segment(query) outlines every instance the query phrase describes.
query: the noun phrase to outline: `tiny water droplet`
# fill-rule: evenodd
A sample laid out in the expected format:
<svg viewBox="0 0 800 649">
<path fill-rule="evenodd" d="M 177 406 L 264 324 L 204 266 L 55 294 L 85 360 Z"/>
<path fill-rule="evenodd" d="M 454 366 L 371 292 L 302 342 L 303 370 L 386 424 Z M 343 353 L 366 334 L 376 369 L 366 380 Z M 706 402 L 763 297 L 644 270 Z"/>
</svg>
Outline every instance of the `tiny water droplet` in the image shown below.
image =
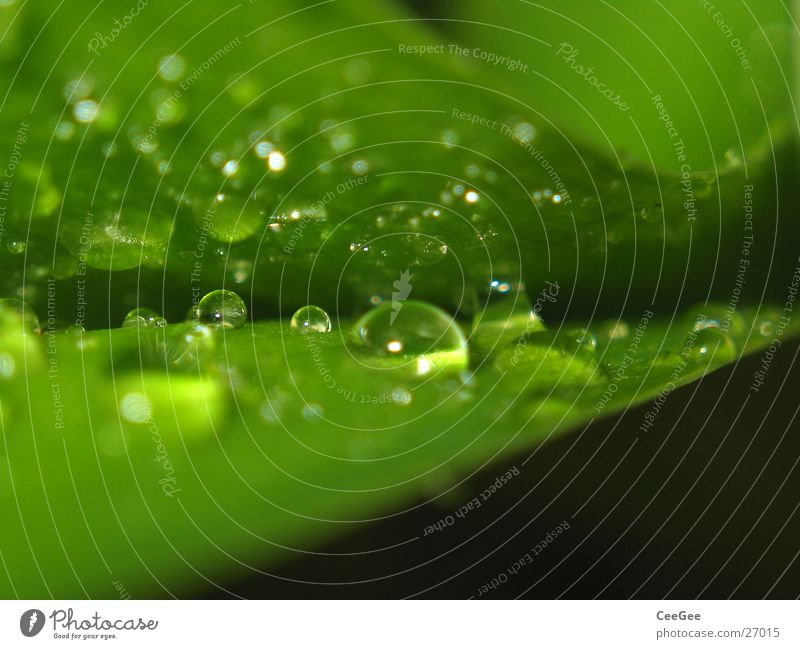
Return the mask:
<svg viewBox="0 0 800 649">
<path fill-rule="evenodd" d="M 99 111 L 99 105 L 93 100 L 85 99 L 76 103 L 73 110 L 73 114 L 76 120 L 82 123 L 90 123 L 96 119 Z"/>
<path fill-rule="evenodd" d="M 534 126 L 527 122 L 519 122 L 514 125 L 513 132 L 514 137 L 522 143 L 527 143 L 534 139 L 536 131 Z"/>
<path fill-rule="evenodd" d="M 416 256 L 415 260 L 418 265 L 424 267 L 430 266 L 442 260 L 448 254 L 448 246 L 441 241 L 433 237 L 422 235 L 414 235 L 414 245 Z"/>
<path fill-rule="evenodd" d="M 271 171 L 279 172 L 285 169 L 286 165 L 286 159 L 283 153 L 279 151 L 273 151 L 268 154 L 267 161 L 268 166 Z"/>
<path fill-rule="evenodd" d="M 265 140 L 259 140 L 254 146 L 254 151 L 257 157 L 264 159 L 267 159 L 270 154 L 274 151 L 274 146 L 272 142 Z"/>
<path fill-rule="evenodd" d="M 583 328 L 577 328 L 566 331 L 563 338 L 563 348 L 569 353 L 577 353 L 585 355 L 594 355 L 598 348 L 598 340 L 596 335 L 587 329 Z"/>
<path fill-rule="evenodd" d="M 185 60 L 179 54 L 171 54 L 164 57 L 159 61 L 158 68 L 158 73 L 160 77 L 166 81 L 172 82 L 176 81 L 183 76 L 186 66 Z"/>
<path fill-rule="evenodd" d="M 312 422 L 318 421 L 322 419 L 324 415 L 324 411 L 321 405 L 315 404 L 306 404 L 302 410 L 302 414 L 303 418 L 307 421 Z"/>
<path fill-rule="evenodd" d="M 124 419 L 132 423 L 145 423 L 149 421 L 152 415 L 152 405 L 149 399 L 145 394 L 137 392 L 132 392 L 123 396 L 120 402 L 120 413 Z"/>
<path fill-rule="evenodd" d="M 202 214 L 203 224 L 215 239 L 227 243 L 242 241 L 250 237 L 264 227 L 265 215 L 255 202 L 234 194 L 220 193 L 215 196 L 210 207 Z"/>
<path fill-rule="evenodd" d="M 313 305 L 308 305 L 297 310 L 292 317 L 290 323 L 291 328 L 297 331 L 304 333 L 312 332 L 317 333 L 326 333 L 331 331 L 332 325 L 329 315 L 321 308 Z"/>
<path fill-rule="evenodd" d="M 136 328 L 140 327 L 155 328 L 162 328 L 167 325 L 167 321 L 154 310 L 147 308 L 137 308 L 130 311 L 125 317 L 122 324 L 122 328 Z"/>
<path fill-rule="evenodd" d="M 7 380 L 12 378 L 15 375 L 16 365 L 14 358 L 8 352 L 0 352 L 0 378 Z"/>
<path fill-rule="evenodd" d="M 736 356 L 736 347 L 730 335 L 716 327 L 707 327 L 695 331 L 693 342 L 688 340 L 690 360 L 700 364 L 706 364 L 712 360 L 718 363 L 724 363 L 733 360 Z"/>
<path fill-rule="evenodd" d="M 202 324 L 217 326 L 234 329 L 240 328 L 245 324 L 247 317 L 247 309 L 245 303 L 236 293 L 226 290 L 216 290 L 203 297 L 200 301 L 190 312 L 193 319 Z"/>
<path fill-rule="evenodd" d="M 360 176 L 366 174 L 369 170 L 369 164 L 364 160 L 359 159 L 354 161 L 351 166 L 351 169 L 353 173 Z"/>
</svg>

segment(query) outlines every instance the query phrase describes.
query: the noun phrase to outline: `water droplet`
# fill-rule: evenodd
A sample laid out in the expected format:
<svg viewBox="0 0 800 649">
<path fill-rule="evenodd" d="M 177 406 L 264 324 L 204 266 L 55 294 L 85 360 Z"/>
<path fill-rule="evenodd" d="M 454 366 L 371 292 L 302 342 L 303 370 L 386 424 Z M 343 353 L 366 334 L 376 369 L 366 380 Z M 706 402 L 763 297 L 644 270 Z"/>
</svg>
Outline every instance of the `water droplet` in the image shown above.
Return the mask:
<svg viewBox="0 0 800 649">
<path fill-rule="evenodd" d="M 467 342 L 460 328 L 449 315 L 437 307 L 418 301 L 400 301 L 394 298 L 391 303 L 385 303 L 368 312 L 354 326 L 354 336 L 356 344 L 369 354 L 362 361 L 369 366 L 376 368 L 405 368 L 420 376 L 445 369 L 461 371 L 466 368 L 468 360 Z"/>
<path fill-rule="evenodd" d="M 733 360 L 736 356 L 736 347 L 731 336 L 717 327 L 708 327 L 696 330 L 693 340 L 686 340 L 689 347 L 689 355 L 691 360 L 699 364 L 706 364 L 712 360 L 716 363 L 724 363 Z"/>
<path fill-rule="evenodd" d="M 234 329 L 240 328 L 245 324 L 247 317 L 247 309 L 245 303 L 236 293 L 226 290 L 216 290 L 203 297 L 200 301 L 191 311 L 192 318 L 202 324 L 211 325 Z"/>
<path fill-rule="evenodd" d="M 445 130 L 442 134 L 442 141 L 448 148 L 457 145 L 459 142 L 459 136 L 455 131 L 451 130 Z"/>
<path fill-rule="evenodd" d="M 264 159 L 267 159 L 270 154 L 274 151 L 274 146 L 272 142 L 265 140 L 259 140 L 254 146 L 254 151 L 257 157 Z"/>
<path fill-rule="evenodd" d="M 564 349 L 569 353 L 574 353 L 592 356 L 595 354 L 598 348 L 598 340 L 596 335 L 587 329 L 583 328 L 575 328 L 564 332 L 562 341 Z"/>
<path fill-rule="evenodd" d="M 321 405 L 315 404 L 306 404 L 302 410 L 302 414 L 303 418 L 307 421 L 312 422 L 318 421 L 322 419 L 324 415 L 324 411 Z"/>
<path fill-rule="evenodd" d="M 75 79 L 65 84 L 63 91 L 64 98 L 70 103 L 74 103 L 89 96 L 91 94 L 93 87 L 93 83 L 91 79 L 84 77 L 83 78 Z"/>
<path fill-rule="evenodd" d="M 251 277 L 253 269 L 253 263 L 248 260 L 237 260 L 231 264 L 231 269 L 233 273 L 233 281 L 238 284 L 243 284 Z"/>
<path fill-rule="evenodd" d="M 266 218 L 264 213 L 253 200 L 248 200 L 237 195 L 220 193 L 215 196 L 211 206 L 203 215 L 203 224 L 216 240 L 228 243 L 243 241 L 262 229 Z"/>
<path fill-rule="evenodd" d="M 74 135 L 75 131 L 75 125 L 71 122 L 60 122 L 57 126 L 55 130 L 55 137 L 61 141 L 66 141 L 70 139 Z"/>
<path fill-rule="evenodd" d="M 478 202 L 481 196 L 474 190 L 468 190 L 464 195 L 465 201 L 470 204 L 474 204 Z"/>
<path fill-rule="evenodd" d="M 267 158 L 267 163 L 270 170 L 277 172 L 284 170 L 286 166 L 286 159 L 283 153 L 279 151 L 272 151 Z"/>
<path fill-rule="evenodd" d="M 527 122 L 519 122 L 514 125 L 513 134 L 517 140 L 518 140 L 522 143 L 527 143 L 534 139 L 536 131 L 534 126 Z"/>
<path fill-rule="evenodd" d="M 186 66 L 185 60 L 179 54 L 171 54 L 162 58 L 158 64 L 158 73 L 160 77 L 166 81 L 172 82 L 176 81 L 183 76 Z"/>
<path fill-rule="evenodd" d="M 725 305 L 717 303 L 710 303 L 706 305 L 698 305 L 691 309 L 690 313 L 697 314 L 691 326 L 691 331 L 699 331 L 705 329 L 718 329 L 738 339 L 746 336 L 749 331 L 749 324 L 739 312 Z"/>
<path fill-rule="evenodd" d="M 227 177 L 233 176 L 238 171 L 239 167 L 239 162 L 233 159 L 226 161 L 222 167 L 222 173 Z"/>
<path fill-rule="evenodd" d="M 477 296 L 470 341 L 478 358 L 496 354 L 509 345 L 523 347 L 527 344 L 529 336 L 547 330 L 539 313 L 533 307 L 528 297 L 523 283 L 506 280 L 494 279 L 487 285 L 483 294 Z"/>
<path fill-rule="evenodd" d="M 782 315 L 779 311 L 770 309 L 761 310 L 757 324 L 757 329 L 760 335 L 764 337 L 770 338 L 775 335 L 779 321 L 781 320 Z"/>
<path fill-rule="evenodd" d="M 105 270 L 122 270 L 139 266 L 143 263 L 157 264 L 163 259 L 172 231 L 173 224 L 172 219 L 153 218 L 149 210 L 132 206 L 123 206 L 122 211 L 110 210 L 98 215 L 93 222 L 76 223 L 71 227 L 61 227 L 60 237 L 65 246 L 73 256 L 84 261 L 91 266 Z"/>
<path fill-rule="evenodd" d="M 331 321 L 329 316 L 322 308 L 312 305 L 308 305 L 297 310 L 291 319 L 290 325 L 292 329 L 305 333 L 309 332 L 320 333 L 330 332 L 332 327 Z"/>
<path fill-rule="evenodd" d="M 616 321 L 610 320 L 605 323 L 602 327 L 604 333 L 609 340 L 614 340 L 627 337 L 630 333 L 630 327 L 625 321 L 621 320 Z"/>
<path fill-rule="evenodd" d="M 85 329 L 82 325 L 74 323 L 69 325 L 66 329 L 66 333 L 76 336 L 80 336 L 85 333 Z"/>
<path fill-rule="evenodd" d="M 214 336 L 211 328 L 203 324 L 193 323 L 183 323 L 170 330 L 165 341 L 165 355 L 167 362 L 176 367 L 191 369 L 195 369 L 202 355 L 214 349 Z"/>
<path fill-rule="evenodd" d="M 16 368 L 15 360 L 8 352 L 0 352 L 0 378 L 7 380 L 13 378 Z"/>
<path fill-rule="evenodd" d="M 148 308 L 136 308 L 128 313 L 125 317 L 122 324 L 122 328 L 146 327 L 151 328 L 164 328 L 167 324 L 167 320 L 153 310 Z"/>
<path fill-rule="evenodd" d="M 409 405 L 412 401 L 412 393 L 404 388 L 399 387 L 392 390 L 391 394 L 393 402 L 399 405 Z"/>
<path fill-rule="evenodd" d="M 152 411 L 152 405 L 149 399 L 145 394 L 138 392 L 131 392 L 122 397 L 120 401 L 120 413 L 124 419 L 132 423 L 145 423 L 150 420 Z"/>
<path fill-rule="evenodd" d="M 5 331 L 16 331 L 22 334 L 38 334 L 40 331 L 40 323 L 34 311 L 21 300 L 16 298 L 5 298 L 0 300 L 0 324 L 1 322 Z"/>
<path fill-rule="evenodd" d="M 351 166 L 351 169 L 353 173 L 360 176 L 366 174 L 369 170 L 369 164 L 364 160 L 359 159 L 354 161 Z"/>
<path fill-rule="evenodd" d="M 414 236 L 415 260 L 418 265 L 424 267 L 430 266 L 442 260 L 446 255 L 448 251 L 448 246 L 440 240 L 429 236 L 421 235 Z"/>
<path fill-rule="evenodd" d="M 85 99 L 76 103 L 73 110 L 73 115 L 78 122 L 85 123 L 89 123 L 95 120 L 99 111 L 99 105 L 93 100 Z"/>
</svg>

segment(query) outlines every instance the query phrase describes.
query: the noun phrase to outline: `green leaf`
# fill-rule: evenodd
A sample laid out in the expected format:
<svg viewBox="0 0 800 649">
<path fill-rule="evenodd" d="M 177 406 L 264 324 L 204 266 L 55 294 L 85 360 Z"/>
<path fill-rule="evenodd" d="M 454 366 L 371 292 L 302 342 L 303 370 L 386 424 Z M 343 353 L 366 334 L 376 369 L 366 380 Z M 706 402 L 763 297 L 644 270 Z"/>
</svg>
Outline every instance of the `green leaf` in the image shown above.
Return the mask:
<svg viewBox="0 0 800 649">
<path fill-rule="evenodd" d="M 665 162 L 663 123 L 651 114 L 642 138 L 659 143 L 651 159 L 636 155 L 629 123 L 598 107 L 610 137 L 599 141 L 592 127 L 579 126 L 558 92 L 538 106 L 533 76 L 506 78 L 470 49 L 460 55 L 440 33 L 389 4 L 338 1 L 301 8 L 284 0 L 236 5 L 147 3 L 133 16 L 105 3 L 51 7 L 43 3 L 8 3 L 0 9 L 0 69 L 10 82 L 0 110 L 7 168 L 0 247 L 0 293 L 26 303 L 0 302 L 0 414 L 6 462 L 1 462 L 0 594 L 31 598 L 116 595 L 115 581 L 136 597 L 181 592 L 311 549 L 403 504 L 436 498 L 473 471 L 612 412 L 656 399 L 642 426 L 646 431 L 672 390 L 796 332 L 786 294 L 800 279 L 783 209 L 794 145 L 789 114 L 770 98 L 770 117 L 741 131 L 740 151 L 715 168 L 717 146 L 685 172 Z M 483 50 L 530 58 L 532 70 L 546 70 L 527 37 L 516 43 L 505 30 L 483 41 Z M 197 303 L 205 293 L 232 289 L 243 299 L 254 323 L 234 328 L 229 293 L 214 316 Z M 300 333 L 289 321 L 296 308 L 316 304 L 330 314 L 332 331 Z M 175 324 L 189 311 L 200 321 L 160 327 L 157 317 L 123 317 L 140 306 L 155 309 Z M 610 78 L 624 83 L 625 60 L 605 57 Z M 624 161 L 608 143 L 615 140 L 635 153 Z M 684 102 L 663 90 L 677 119 Z"/>
</svg>

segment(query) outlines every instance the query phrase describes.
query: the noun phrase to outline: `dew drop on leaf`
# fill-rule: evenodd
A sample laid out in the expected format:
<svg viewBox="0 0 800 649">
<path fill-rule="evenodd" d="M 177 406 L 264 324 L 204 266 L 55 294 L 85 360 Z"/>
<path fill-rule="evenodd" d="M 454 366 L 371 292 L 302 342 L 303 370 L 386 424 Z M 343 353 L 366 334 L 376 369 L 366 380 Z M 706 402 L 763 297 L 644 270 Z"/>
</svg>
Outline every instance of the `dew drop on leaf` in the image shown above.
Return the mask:
<svg viewBox="0 0 800 649">
<path fill-rule="evenodd" d="M 290 325 L 293 330 L 303 333 L 313 332 L 316 333 L 325 333 L 330 332 L 332 327 L 330 317 L 322 308 L 311 305 L 299 308 L 294 314 L 291 319 Z"/>
<path fill-rule="evenodd" d="M 363 360 L 366 365 L 377 368 L 402 367 L 419 375 L 425 375 L 445 368 L 460 371 L 467 367 L 468 359 L 467 339 L 452 317 L 437 307 L 420 301 L 402 301 L 395 293 L 391 302 L 386 302 L 365 314 L 354 326 L 355 343 L 368 354 Z"/>
<path fill-rule="evenodd" d="M 203 297 L 200 301 L 190 312 L 193 319 L 202 324 L 234 329 L 240 328 L 245 324 L 247 317 L 247 309 L 245 303 L 236 293 L 226 290 L 216 290 Z"/>
<path fill-rule="evenodd" d="M 157 328 L 161 328 L 165 327 L 167 323 L 166 319 L 161 316 L 155 311 L 151 309 L 142 307 L 143 308 L 137 308 L 129 312 L 125 317 L 122 324 L 122 328 L 136 328 L 140 327 Z"/>
<path fill-rule="evenodd" d="M 724 363 L 733 360 L 736 356 L 736 347 L 731 336 L 719 328 L 713 327 L 707 327 L 697 331 L 694 335 L 693 343 L 688 341 L 689 353 L 690 360 L 700 364 L 705 364 L 713 360 L 716 363 Z"/>
</svg>

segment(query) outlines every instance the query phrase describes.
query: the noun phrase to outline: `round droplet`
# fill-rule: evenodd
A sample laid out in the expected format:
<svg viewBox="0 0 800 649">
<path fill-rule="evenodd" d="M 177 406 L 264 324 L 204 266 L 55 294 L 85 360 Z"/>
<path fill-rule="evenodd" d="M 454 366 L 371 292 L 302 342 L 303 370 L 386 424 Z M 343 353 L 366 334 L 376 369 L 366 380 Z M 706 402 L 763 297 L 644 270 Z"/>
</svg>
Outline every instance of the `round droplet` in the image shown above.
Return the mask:
<svg viewBox="0 0 800 649">
<path fill-rule="evenodd" d="M 85 333 L 85 328 L 79 324 L 75 323 L 69 325 L 66 329 L 66 333 L 76 336 L 80 336 Z"/>
<path fill-rule="evenodd" d="M 216 290 L 204 296 L 191 312 L 192 318 L 200 323 L 234 329 L 240 328 L 245 324 L 247 317 L 247 309 L 245 303 L 236 293 L 226 290 Z"/>
<path fill-rule="evenodd" d="M 418 265 L 425 267 L 430 266 L 442 260 L 446 255 L 448 251 L 447 245 L 438 239 L 429 236 L 418 235 L 414 236 L 415 260 Z"/>
<path fill-rule="evenodd" d="M 394 296 L 392 301 L 384 303 L 363 316 L 354 326 L 355 343 L 370 355 L 364 359 L 365 364 L 375 368 L 404 367 L 421 376 L 444 369 L 453 369 L 460 371 L 467 367 L 468 357 L 467 341 L 460 328 L 449 315 L 437 307 L 418 301 L 403 301 Z"/>
<path fill-rule="evenodd" d="M 286 166 L 286 159 L 283 153 L 279 151 L 273 151 L 267 155 L 267 163 L 270 170 L 276 172 L 284 170 Z"/>
<path fill-rule="evenodd" d="M 291 319 L 290 325 L 292 329 L 305 333 L 311 332 L 318 333 L 325 333 L 330 332 L 332 327 L 330 317 L 324 310 L 316 306 L 310 305 L 301 308 L 297 310 Z"/>
<path fill-rule="evenodd" d="M 179 54 L 171 54 L 164 57 L 159 61 L 158 68 L 159 75 L 166 81 L 174 82 L 184 75 L 186 65 L 185 61 Z"/>
<path fill-rule="evenodd" d="M 211 328 L 203 324 L 193 323 L 183 323 L 170 331 L 165 342 L 165 354 L 167 362 L 175 367 L 191 369 L 196 367 L 202 355 L 214 349 L 214 337 Z"/>
<path fill-rule="evenodd" d="M 0 322 L 5 330 L 10 332 L 15 330 L 19 333 L 26 334 L 38 334 L 40 331 L 40 323 L 34 311 L 21 300 L 16 298 L 5 298 L 0 300 Z"/>
<path fill-rule="evenodd" d="M 167 323 L 166 319 L 153 310 L 148 308 L 138 308 L 131 311 L 126 315 L 122 324 L 122 328 L 144 327 L 161 328 L 165 327 Z"/>
<path fill-rule="evenodd" d="M 216 240 L 228 243 L 245 240 L 264 227 L 265 216 L 254 201 L 241 198 L 234 195 L 221 193 L 216 195 L 211 206 L 202 216 L 203 224 Z"/>
<path fill-rule="evenodd" d="M 120 402 L 120 412 L 123 418 L 132 423 L 146 423 L 151 419 L 152 407 L 150 400 L 145 394 L 137 392 L 132 392 L 124 395 Z"/>
<path fill-rule="evenodd" d="M 749 328 L 748 322 L 745 319 L 738 311 L 725 305 L 715 303 L 711 303 L 706 305 L 699 305 L 689 312 L 699 314 L 695 318 L 691 328 L 695 332 L 707 329 L 718 329 L 725 333 L 729 334 L 735 338 L 743 337 L 747 335 Z"/>
<path fill-rule="evenodd" d="M 95 120 L 99 111 L 99 106 L 94 100 L 86 99 L 76 103 L 73 109 L 73 115 L 78 122 L 85 123 L 89 123 Z"/>
<path fill-rule="evenodd" d="M 587 329 L 582 328 L 570 329 L 564 334 L 563 345 L 566 351 L 586 355 L 594 355 L 598 348 L 598 341 L 597 336 Z"/>
<path fill-rule="evenodd" d="M 14 377 L 16 366 L 16 364 L 13 356 L 6 352 L 0 352 L 0 378 L 8 380 Z"/>
<path fill-rule="evenodd" d="M 733 360 L 736 355 L 736 347 L 731 336 L 721 329 L 714 327 L 708 327 L 695 331 L 693 342 L 691 338 L 687 341 L 690 351 L 690 359 L 697 363 L 705 364 L 713 360 L 716 363 L 724 363 Z"/>
</svg>

